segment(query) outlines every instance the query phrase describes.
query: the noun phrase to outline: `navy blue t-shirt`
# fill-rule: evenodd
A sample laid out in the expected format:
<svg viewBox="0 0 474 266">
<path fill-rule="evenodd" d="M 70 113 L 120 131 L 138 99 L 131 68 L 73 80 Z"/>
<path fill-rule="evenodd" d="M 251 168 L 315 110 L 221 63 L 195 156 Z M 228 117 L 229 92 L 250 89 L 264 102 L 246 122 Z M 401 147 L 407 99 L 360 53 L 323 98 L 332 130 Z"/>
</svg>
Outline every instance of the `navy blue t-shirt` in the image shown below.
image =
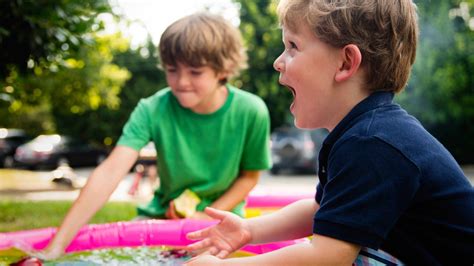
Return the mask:
<svg viewBox="0 0 474 266">
<path fill-rule="evenodd" d="M 398 105 L 392 102 L 394 94 L 389 92 L 376 92 L 357 105 L 336 127 L 325 140 L 319 158 L 319 176 L 320 182 L 317 188 L 316 201 L 321 205 L 314 218 L 313 233 L 327 236 L 371 248 L 384 250 L 409 265 L 474 265 L 474 189 L 451 154 L 411 116 Z"/>
</svg>

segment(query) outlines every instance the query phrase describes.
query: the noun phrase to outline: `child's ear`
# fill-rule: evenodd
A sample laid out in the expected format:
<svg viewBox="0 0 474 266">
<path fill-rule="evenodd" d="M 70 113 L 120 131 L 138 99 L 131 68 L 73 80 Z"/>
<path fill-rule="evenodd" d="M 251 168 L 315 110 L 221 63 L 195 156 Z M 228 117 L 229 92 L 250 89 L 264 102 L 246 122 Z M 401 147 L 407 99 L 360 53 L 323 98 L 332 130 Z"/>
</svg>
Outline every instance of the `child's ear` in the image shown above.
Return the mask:
<svg viewBox="0 0 474 266">
<path fill-rule="evenodd" d="M 229 76 L 229 73 L 227 72 L 218 72 L 217 74 L 217 78 L 219 81 L 223 80 L 227 80 Z"/>
<path fill-rule="evenodd" d="M 360 67 L 362 60 L 362 55 L 359 49 L 356 45 L 352 44 L 348 44 L 341 49 L 340 59 L 340 65 L 339 65 L 334 79 L 338 82 L 344 81 L 348 79 L 354 75 Z"/>
</svg>

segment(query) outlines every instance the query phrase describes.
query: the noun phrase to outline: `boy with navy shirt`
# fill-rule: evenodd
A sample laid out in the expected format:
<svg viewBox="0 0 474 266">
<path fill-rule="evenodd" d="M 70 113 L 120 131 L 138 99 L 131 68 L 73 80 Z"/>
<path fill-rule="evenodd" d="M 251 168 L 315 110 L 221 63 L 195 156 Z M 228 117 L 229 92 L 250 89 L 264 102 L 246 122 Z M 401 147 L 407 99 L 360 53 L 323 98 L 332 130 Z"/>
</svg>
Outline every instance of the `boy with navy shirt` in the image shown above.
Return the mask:
<svg viewBox="0 0 474 266">
<path fill-rule="evenodd" d="M 285 49 L 273 65 L 280 74 L 280 83 L 288 88 L 295 97 L 290 109 L 295 118 L 295 125 L 300 128 L 326 128 L 331 132 L 324 142 L 319 158 L 319 180 L 315 200 L 302 200 L 271 214 L 244 220 L 230 213 L 208 208 L 206 212 L 221 223 L 214 226 L 188 234 L 188 238 L 200 241 L 189 246 L 190 250 L 206 252 L 187 263 L 191 265 L 236 265 L 249 264 L 272 265 L 359 265 L 375 258 L 375 263 L 421 265 L 474 265 L 474 190 L 451 154 L 410 115 L 393 101 L 394 94 L 404 90 L 415 58 L 418 34 L 416 7 L 411 0 L 321 1 L 281 0 L 278 7 L 278 15 L 282 26 Z M 232 252 L 249 243 L 263 243 L 303 237 L 312 235 L 311 242 L 294 245 L 261 255 L 242 258 L 223 259 Z"/>
<path fill-rule="evenodd" d="M 316 201 L 321 205 L 314 219 L 313 231 L 367 247 L 383 249 L 407 264 L 424 265 L 446 265 L 456 260 L 469 262 L 473 260 L 473 219 L 472 204 L 474 200 L 472 187 L 459 166 L 447 150 L 421 126 L 419 122 L 393 102 L 393 92 L 376 92 L 356 106 L 338 125 L 325 140 L 320 155 L 319 184 L 317 188 Z"/>
</svg>

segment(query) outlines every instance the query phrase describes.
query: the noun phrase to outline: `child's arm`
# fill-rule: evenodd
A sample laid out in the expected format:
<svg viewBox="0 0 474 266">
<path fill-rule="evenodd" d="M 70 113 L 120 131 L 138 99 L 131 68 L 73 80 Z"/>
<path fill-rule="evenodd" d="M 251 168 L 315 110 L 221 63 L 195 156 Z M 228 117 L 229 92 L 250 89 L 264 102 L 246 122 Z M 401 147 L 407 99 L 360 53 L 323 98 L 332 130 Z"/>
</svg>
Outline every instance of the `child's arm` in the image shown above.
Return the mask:
<svg viewBox="0 0 474 266">
<path fill-rule="evenodd" d="M 238 258 L 227 259 L 223 260 L 213 256 L 206 255 L 197 257 L 186 264 L 190 266 L 203 265 L 284 265 L 352 265 L 360 250 L 360 246 L 339 240 L 319 235 L 313 235 L 311 243 L 298 244 L 290 246 L 271 252 L 260 255 Z"/>
<path fill-rule="evenodd" d="M 206 250 L 212 254 L 217 256 L 223 258 L 232 252 L 239 249 L 244 245 L 250 243 L 263 243 L 304 237 L 312 234 L 312 223 L 314 214 L 320 206 L 313 200 L 308 200 L 301 200 L 289 205 L 274 213 L 250 219 L 243 219 L 234 214 L 209 208 L 206 209 L 206 213 L 213 218 L 221 221 L 218 225 L 207 228 L 188 234 L 189 239 L 202 240 L 191 245 L 187 248 L 192 251 L 202 251 Z"/>
<path fill-rule="evenodd" d="M 53 259 L 62 255 L 81 227 L 86 224 L 89 220 L 107 201 L 122 179 L 128 172 L 138 157 L 138 152 L 129 147 L 117 146 L 112 152 L 107 159 L 94 170 L 88 179 L 86 184 L 82 189 L 78 198 L 77 198 L 68 212 L 56 234 L 47 247 L 39 253 L 34 255 L 44 259 Z"/>
<path fill-rule="evenodd" d="M 313 199 L 296 202 L 274 213 L 245 220 L 231 213 L 205 209 L 211 217 L 221 220 L 218 225 L 188 234 L 189 239 L 202 239 L 201 241 L 190 245 L 187 249 L 203 251 L 207 254 L 215 255 L 216 257 L 206 255 L 196 257 L 185 265 L 241 265 L 245 264 L 266 265 L 351 265 L 357 256 L 360 249 L 358 245 L 353 244 L 321 235 L 314 235 L 311 243 L 298 244 L 260 255 L 255 256 L 222 260 L 227 255 L 249 243 L 264 243 L 299 238 L 310 235 L 312 231 L 313 217 L 319 206 Z"/>
<path fill-rule="evenodd" d="M 241 173 L 236 179 L 230 188 L 219 198 L 209 206 L 216 209 L 230 211 L 247 197 L 248 193 L 255 187 L 258 182 L 260 174 L 260 171 L 241 171 Z"/>
</svg>

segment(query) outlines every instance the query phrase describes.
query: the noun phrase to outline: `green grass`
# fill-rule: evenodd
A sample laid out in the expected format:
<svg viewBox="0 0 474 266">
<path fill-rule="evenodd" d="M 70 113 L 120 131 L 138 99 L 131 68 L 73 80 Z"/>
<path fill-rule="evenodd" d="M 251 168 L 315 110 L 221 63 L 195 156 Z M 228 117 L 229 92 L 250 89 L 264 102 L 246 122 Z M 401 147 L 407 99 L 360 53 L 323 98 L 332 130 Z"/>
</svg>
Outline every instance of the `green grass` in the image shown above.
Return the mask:
<svg viewBox="0 0 474 266">
<path fill-rule="evenodd" d="M 0 203 L 0 232 L 7 232 L 40 228 L 49 227 L 58 227 L 72 204 L 72 201 L 29 201 L 3 200 Z M 136 206 L 134 203 L 122 202 L 108 202 L 88 223 L 95 224 L 130 220 L 136 216 Z"/>
</svg>

